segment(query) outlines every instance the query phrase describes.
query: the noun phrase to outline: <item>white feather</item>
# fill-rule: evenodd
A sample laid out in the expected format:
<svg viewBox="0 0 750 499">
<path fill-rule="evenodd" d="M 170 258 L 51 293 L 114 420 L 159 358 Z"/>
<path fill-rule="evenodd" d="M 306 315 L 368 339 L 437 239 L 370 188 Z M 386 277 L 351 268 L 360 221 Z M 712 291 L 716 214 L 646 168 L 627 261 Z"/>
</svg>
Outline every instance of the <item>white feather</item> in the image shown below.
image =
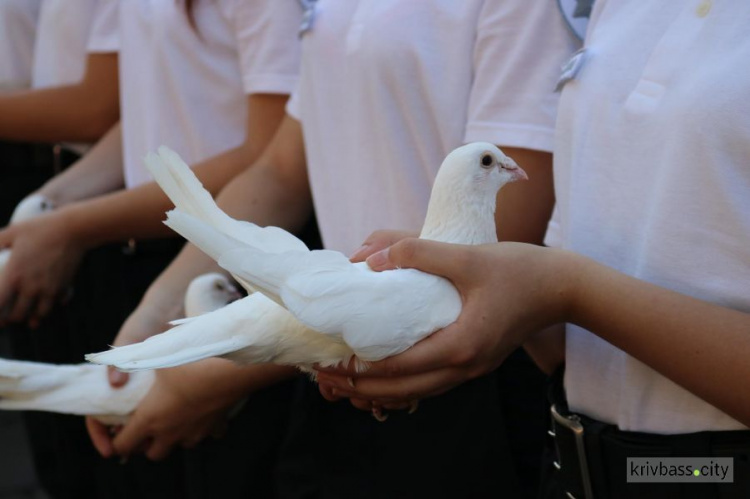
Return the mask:
<svg viewBox="0 0 750 499">
<path fill-rule="evenodd" d="M 254 295 L 148 340 L 144 343 L 90 356 L 90 360 L 132 369 L 153 368 L 200 360 L 208 356 L 221 356 L 244 362 L 272 362 L 308 366 L 316 362 L 327 364 L 345 361 L 354 353 L 363 361 L 378 360 L 403 351 L 433 332 L 454 322 L 461 310 L 461 299 L 455 287 L 445 279 L 413 270 L 401 269 L 378 273 L 371 271 L 366 264 L 351 264 L 344 255 L 330 251 L 309 251 L 293 236 L 279 229 L 245 225 L 215 213 L 215 203 L 208 209 L 209 195 L 174 153 L 160 148 L 161 165 L 155 160 L 149 162 L 152 169 L 166 168 L 173 177 L 183 178 L 178 187 L 159 179 L 163 172 L 153 174 L 178 208 L 169 214 L 168 224 L 219 262 L 221 266 L 249 287 L 258 289 L 288 309 L 291 314 L 265 299 Z M 492 144 L 478 143 L 458 148 L 446 158 L 437 177 L 421 237 L 445 242 L 479 244 L 496 241 L 494 219 L 496 193 L 503 184 L 526 176 L 511 160 Z"/>
<path fill-rule="evenodd" d="M 123 387 L 114 389 L 109 385 L 106 366 L 91 364 L 61 365 L 0 359 L 0 410 L 33 410 L 93 416 L 105 424 L 123 424 L 152 386 L 156 375 L 151 371 L 134 373 Z M 204 314 L 220 308 L 239 297 L 237 291 L 225 276 L 215 273 L 197 277 L 190 285 L 185 297 L 185 313 Z"/>
</svg>

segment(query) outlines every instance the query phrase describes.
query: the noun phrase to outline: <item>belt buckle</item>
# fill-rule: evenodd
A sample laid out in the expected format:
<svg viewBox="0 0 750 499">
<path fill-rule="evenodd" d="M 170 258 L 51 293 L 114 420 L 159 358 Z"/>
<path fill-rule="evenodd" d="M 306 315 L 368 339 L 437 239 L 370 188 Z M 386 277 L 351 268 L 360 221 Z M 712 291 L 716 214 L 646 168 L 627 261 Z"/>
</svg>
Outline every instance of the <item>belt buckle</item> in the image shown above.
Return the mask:
<svg viewBox="0 0 750 499">
<path fill-rule="evenodd" d="M 568 416 L 561 415 L 554 403 L 551 407 L 551 415 L 556 423 L 572 432 L 575 440 L 579 467 L 584 494 L 584 499 L 594 499 L 593 490 L 586 456 L 584 438 L 584 428 L 578 415 L 572 414 Z M 576 499 L 571 493 L 566 491 L 566 494 L 569 499 Z M 559 469 L 561 464 L 555 461 L 554 466 Z M 558 458 L 560 453 L 558 449 Z"/>
</svg>

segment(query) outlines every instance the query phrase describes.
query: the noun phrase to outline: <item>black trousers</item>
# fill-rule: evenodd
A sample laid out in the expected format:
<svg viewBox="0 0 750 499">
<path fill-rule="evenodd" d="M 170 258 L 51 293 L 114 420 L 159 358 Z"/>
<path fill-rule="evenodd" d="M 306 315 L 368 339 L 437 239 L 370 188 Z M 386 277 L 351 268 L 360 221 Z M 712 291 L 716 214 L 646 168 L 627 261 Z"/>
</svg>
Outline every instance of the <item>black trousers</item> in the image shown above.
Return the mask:
<svg viewBox="0 0 750 499">
<path fill-rule="evenodd" d="M 537 372 L 525 373 L 529 360 L 520 352 L 510 364 L 487 376 L 468 382 L 440 396 L 422 401 L 418 410 L 412 416 L 403 411 L 393 411 L 386 422 L 378 422 L 370 414 L 353 408 L 348 401 L 329 403 L 320 396 L 315 385 L 307 380 L 298 383 L 289 435 L 283 448 L 278 478 L 282 498 L 482 498 L 499 497 L 518 498 L 533 495 L 538 479 L 538 466 L 546 423 L 543 374 Z M 508 409 L 515 399 L 516 410 Z"/>
</svg>

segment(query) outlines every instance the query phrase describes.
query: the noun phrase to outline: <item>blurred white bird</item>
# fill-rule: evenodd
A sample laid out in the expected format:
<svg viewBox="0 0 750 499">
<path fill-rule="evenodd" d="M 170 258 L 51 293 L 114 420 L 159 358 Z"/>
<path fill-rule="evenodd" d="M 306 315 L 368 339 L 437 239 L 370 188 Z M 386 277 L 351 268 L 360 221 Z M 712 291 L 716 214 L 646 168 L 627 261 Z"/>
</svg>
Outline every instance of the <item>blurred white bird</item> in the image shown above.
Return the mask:
<svg viewBox="0 0 750 499">
<path fill-rule="evenodd" d="M 212 356 L 220 356 L 241 362 L 270 362 L 308 367 L 315 363 L 333 365 L 348 361 L 354 353 L 362 361 L 378 360 L 401 352 L 433 332 L 454 322 L 461 310 L 461 299 L 455 287 L 447 280 L 415 270 L 403 269 L 377 273 L 370 270 L 365 263 L 353 264 L 342 254 L 331 251 L 309 251 L 300 240 L 279 228 L 261 228 L 251 223 L 234 220 L 220 210 L 189 169 L 174 152 L 162 147 L 158 155 L 150 154 L 147 163 L 156 180 L 176 206 L 165 223 L 215 259 L 249 290 L 259 289 L 292 314 L 257 293 L 210 314 L 181 322 L 178 327 L 140 343 L 86 356 L 92 362 L 114 365 L 123 370 L 135 370 L 174 366 Z M 447 156 L 437 176 L 421 237 L 438 241 L 467 244 L 481 244 L 496 241 L 494 216 L 496 192 L 506 183 L 526 178 L 526 174 L 493 144 L 476 143 L 459 148 Z"/>
<path fill-rule="evenodd" d="M 196 317 L 217 310 L 242 297 L 237 289 L 230 281 L 227 277 L 219 273 L 211 272 L 194 278 L 189 284 L 185 294 L 184 303 L 184 310 L 186 318 Z"/>
<path fill-rule="evenodd" d="M 92 364 L 60 365 L 0 359 L 0 410 L 33 410 L 92 416 L 107 425 L 123 424 L 152 386 L 155 375 L 152 371 L 134 373 L 123 387 L 114 390 L 109 384 L 105 366 Z M 224 275 L 214 273 L 197 277 L 190 285 L 185 297 L 185 313 L 200 314 L 207 313 L 231 302 L 239 296 L 236 289 Z"/>
<path fill-rule="evenodd" d="M 22 222 L 36 217 L 54 209 L 54 204 L 44 196 L 39 194 L 32 194 L 23 199 L 16 207 L 9 221 L 9 225 Z M 3 271 L 10 257 L 11 250 L 7 249 L 0 249 L 0 274 Z"/>
</svg>

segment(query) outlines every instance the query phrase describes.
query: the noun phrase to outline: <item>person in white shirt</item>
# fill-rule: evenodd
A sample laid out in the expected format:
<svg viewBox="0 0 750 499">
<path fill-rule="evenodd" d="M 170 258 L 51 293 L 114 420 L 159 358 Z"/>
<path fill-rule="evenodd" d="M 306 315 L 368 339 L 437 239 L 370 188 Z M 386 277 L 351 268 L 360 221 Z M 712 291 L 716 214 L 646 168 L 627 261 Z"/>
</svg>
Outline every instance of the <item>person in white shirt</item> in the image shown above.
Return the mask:
<svg viewBox="0 0 750 499">
<path fill-rule="evenodd" d="M 301 78 L 279 131 L 257 163 L 232 182 L 219 197 L 220 205 L 236 207 L 236 213 L 259 224 L 297 229 L 314 204 L 325 247 L 352 253 L 371 230 L 389 227 L 409 231 L 418 231 L 425 213 L 429 190 L 442 158 L 452 149 L 468 141 L 487 140 L 501 145 L 538 179 L 550 176 L 556 97 L 553 90 L 559 66 L 576 48 L 556 9 L 521 2 L 475 1 L 440 5 L 418 2 L 321 0 L 308 15 L 312 22 L 304 28 Z M 517 486 L 511 467 L 495 380 L 491 376 L 418 410 L 414 415 L 394 414 L 385 425 L 342 404 L 328 405 L 310 385 L 301 386 L 295 412 L 295 431 L 290 435 L 282 457 L 279 485 L 283 496 L 297 497 L 305 490 L 328 497 L 415 495 L 452 496 L 498 490 L 515 491 Z M 509 189 L 500 204 L 524 205 L 523 215 L 500 219 L 501 237 L 541 243 L 551 204 L 551 189 L 540 181 Z M 209 266 L 206 258 L 189 247 L 149 290 L 158 305 L 168 290 Z M 160 433 L 142 423 L 127 425 L 113 443 L 116 451 L 127 455 Z M 121 330 L 121 336 L 143 339 L 144 329 Z M 144 300 L 135 318 L 156 306 Z M 545 31 L 546 37 L 521 36 Z M 208 396 L 225 397 L 214 388 Z"/>
<path fill-rule="evenodd" d="M 14 92 L 0 96 L 0 139 L 29 142 L 95 142 L 112 127 L 118 118 L 117 59 L 110 26 L 115 0 L 42 0 L 39 7 L 31 77 L 31 90 Z"/>
<path fill-rule="evenodd" d="M 123 320 L 141 298 L 146 286 L 182 245 L 160 222 L 171 203 L 147 177 L 141 159 L 147 152 L 167 143 L 186 157 L 208 189 L 216 191 L 234 175 L 253 162 L 273 134 L 284 113 L 284 105 L 298 78 L 299 44 L 296 32 L 304 12 L 295 0 L 165 2 L 160 0 L 111 1 L 115 18 L 113 44 L 119 51 L 119 82 L 122 119 L 116 138 L 115 157 L 121 157 L 119 190 L 92 191 L 71 202 L 70 197 L 86 179 L 85 169 L 96 167 L 97 159 L 79 162 L 39 190 L 55 202 L 62 197 L 67 201 L 48 215 L 6 228 L 0 233 L 1 245 L 13 248 L 12 256 L 0 281 L 0 296 L 5 320 L 40 323 L 40 348 L 57 362 L 80 362 L 84 353 L 110 344 Z M 144 459 L 137 460 L 122 473 L 112 471 L 110 481 L 91 493 L 107 494 L 119 485 L 124 493 L 205 497 L 192 487 L 165 490 L 165 479 L 161 487 L 147 488 L 137 468 L 147 469 Z M 69 331 L 64 334 L 57 321 L 44 318 L 69 284 L 75 291 L 64 308 Z M 207 363 L 212 375 L 234 377 L 237 368 Z M 190 374 L 191 368 L 160 376 L 151 396 L 168 386 L 169 375 Z M 154 460 L 167 454 L 157 443 L 145 453 Z M 204 406 L 206 413 L 223 415 L 226 408 Z M 89 422 L 93 435 L 109 431 Z M 151 465 L 148 472 L 158 476 L 159 467 Z M 67 343 L 66 348 L 52 349 L 56 342 Z M 168 311 L 177 318 L 181 308 Z M 234 479 L 247 481 L 247 473 Z M 108 159 L 102 154 L 99 167 Z M 145 240 L 166 237 L 162 242 Z M 258 486 L 270 477 L 257 479 Z M 190 478 L 200 482 L 202 475 Z"/>
<path fill-rule="evenodd" d="M 530 339 L 541 328 L 565 322 L 565 337 L 551 331 L 546 355 L 538 357 L 550 368 L 566 362 L 564 385 L 570 412 L 608 424 L 609 439 L 588 456 L 596 497 L 719 497 L 746 497 L 749 488 L 750 400 L 741 381 L 749 379 L 750 277 L 750 116 L 750 72 L 744 62 L 750 55 L 750 44 L 741 20 L 750 19 L 750 6 L 744 2 L 687 2 L 657 5 L 608 0 L 595 3 L 579 73 L 565 85 L 560 104 L 555 151 L 556 217 L 546 237 L 553 250 L 505 244 L 494 247 L 463 248 L 418 241 L 403 242 L 367 259 L 375 268 L 414 267 L 449 277 L 468 299 L 458 322 L 407 352 L 377 365 L 350 388 L 344 373 L 322 379 L 341 396 L 408 403 L 404 396 L 424 398 L 497 366 L 512 347 Z M 657 489 L 625 482 L 625 460 L 606 460 L 621 449 L 618 438 L 630 443 L 626 456 L 733 456 L 734 484 L 711 485 L 659 484 Z M 481 327 L 478 310 L 485 310 Z"/>
<path fill-rule="evenodd" d="M 48 143 L 61 141 L 94 142 L 115 124 L 118 116 L 116 59 L 105 25 L 112 11 L 105 3 L 92 0 L 54 1 L 3 0 L 0 4 L 0 113 L 0 223 L 5 225 L 17 203 L 79 158 L 86 146 Z M 37 474 L 43 487 L 51 495 L 84 497 L 90 493 L 84 484 L 87 456 L 93 457 L 94 453 L 72 443 L 69 439 L 57 440 L 56 435 L 78 434 L 82 438 L 80 421 L 58 420 L 49 415 L 27 414 L 24 418 L 29 431 Z M 12 346 L 12 355 L 18 358 L 32 359 L 36 357 L 38 335 L 14 326 L 2 328 Z M 99 167 L 77 190 L 85 190 L 85 184 L 111 184 L 113 168 Z M 63 331 L 65 327 L 62 321 L 56 324 Z M 55 343 L 49 347 L 53 349 L 60 344 Z"/>
<path fill-rule="evenodd" d="M 28 88 L 31 83 L 31 71 L 33 60 L 33 52 L 40 0 L 1 0 L 0 5 L 0 62 L 0 93 L 15 90 Z"/>
</svg>

